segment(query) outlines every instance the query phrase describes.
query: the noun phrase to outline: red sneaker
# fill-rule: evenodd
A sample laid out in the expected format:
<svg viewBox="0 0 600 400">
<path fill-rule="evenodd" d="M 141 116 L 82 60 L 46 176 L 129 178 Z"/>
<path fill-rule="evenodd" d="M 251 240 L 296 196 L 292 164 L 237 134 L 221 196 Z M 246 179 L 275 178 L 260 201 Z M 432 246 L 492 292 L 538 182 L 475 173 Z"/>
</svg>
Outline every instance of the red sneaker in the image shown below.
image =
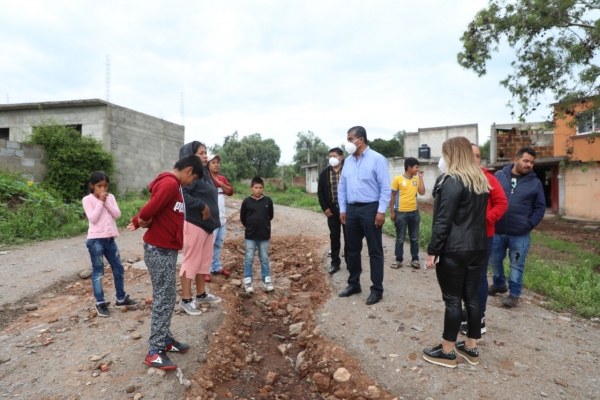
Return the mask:
<svg viewBox="0 0 600 400">
<path fill-rule="evenodd" d="M 210 272 L 213 274 L 219 274 L 223 275 L 227 278 L 229 278 L 230 274 L 230 272 L 222 268 L 221 270 L 214 272 Z"/>
<path fill-rule="evenodd" d="M 211 279 L 210 274 L 205 274 L 205 282 L 210 282 L 212 281 L 212 277 Z"/>
<path fill-rule="evenodd" d="M 168 357 L 164 351 L 152 355 L 148 354 L 145 359 L 143 363 L 158 369 L 167 370 L 173 370 L 177 369 L 177 365 L 174 364 Z"/>
</svg>

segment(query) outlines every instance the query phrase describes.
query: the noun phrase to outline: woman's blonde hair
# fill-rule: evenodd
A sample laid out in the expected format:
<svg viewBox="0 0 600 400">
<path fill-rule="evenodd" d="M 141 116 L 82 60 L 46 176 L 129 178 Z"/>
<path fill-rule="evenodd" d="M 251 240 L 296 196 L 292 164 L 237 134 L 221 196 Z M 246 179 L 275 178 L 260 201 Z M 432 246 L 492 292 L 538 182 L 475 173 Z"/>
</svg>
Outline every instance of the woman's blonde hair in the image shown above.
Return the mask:
<svg viewBox="0 0 600 400">
<path fill-rule="evenodd" d="M 463 137 L 455 137 L 445 141 L 442 146 L 442 153 L 447 165 L 446 170 L 446 174 L 456 179 L 460 178 L 469 190 L 479 194 L 488 193 L 491 188 L 487 178 L 475 159 L 470 141 Z"/>
</svg>

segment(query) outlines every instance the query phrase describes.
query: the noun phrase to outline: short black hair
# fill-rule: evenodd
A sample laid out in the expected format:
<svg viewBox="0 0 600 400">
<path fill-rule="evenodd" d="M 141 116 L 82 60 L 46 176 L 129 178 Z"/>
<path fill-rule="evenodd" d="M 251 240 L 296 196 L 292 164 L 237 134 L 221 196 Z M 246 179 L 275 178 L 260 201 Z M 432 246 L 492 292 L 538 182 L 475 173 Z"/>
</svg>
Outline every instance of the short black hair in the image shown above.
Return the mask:
<svg viewBox="0 0 600 400">
<path fill-rule="evenodd" d="M 254 185 L 259 184 L 263 186 L 264 188 L 264 182 L 262 178 L 258 176 L 256 176 L 252 178 L 250 186 L 251 187 L 256 186 Z"/>
<path fill-rule="evenodd" d="M 407 157 L 405 160 L 404 164 L 405 172 L 409 167 L 413 167 L 420 164 L 418 160 L 419 159 L 417 159 L 413 157 Z"/>
<path fill-rule="evenodd" d="M 515 157 L 521 159 L 524 153 L 528 153 L 529 154 L 535 158 L 536 156 L 536 152 L 532 147 L 528 146 L 522 146 L 517 152 L 515 156 Z"/>
<path fill-rule="evenodd" d="M 348 134 L 353 134 L 357 139 L 360 138 L 364 138 L 365 145 L 366 144 L 368 144 L 367 133 L 364 127 L 360 126 L 357 126 L 350 128 L 347 133 Z"/>
<path fill-rule="evenodd" d="M 94 185 L 102 181 L 106 181 L 107 185 L 109 182 L 109 178 L 107 174 L 103 171 L 94 171 L 91 175 L 91 176 L 88 182 L 89 186 L 90 194 L 94 192 L 93 185 Z"/>
<path fill-rule="evenodd" d="M 341 156 L 343 156 L 343 152 L 341 148 L 337 147 L 336 147 L 329 149 L 329 153 L 330 153 L 334 152 Z"/>
<path fill-rule="evenodd" d="M 204 168 L 201 160 L 199 156 L 193 155 L 189 155 L 181 158 L 174 164 L 174 169 L 181 171 L 188 167 L 192 167 L 192 173 L 197 175 L 198 178 L 202 178 L 204 174 Z"/>
</svg>

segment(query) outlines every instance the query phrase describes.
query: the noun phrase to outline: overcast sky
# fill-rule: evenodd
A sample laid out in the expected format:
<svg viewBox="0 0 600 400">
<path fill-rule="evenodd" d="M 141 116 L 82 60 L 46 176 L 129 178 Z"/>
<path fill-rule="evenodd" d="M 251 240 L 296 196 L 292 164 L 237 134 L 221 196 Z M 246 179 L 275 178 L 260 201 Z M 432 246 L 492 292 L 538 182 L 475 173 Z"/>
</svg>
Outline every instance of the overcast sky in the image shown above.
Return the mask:
<svg viewBox="0 0 600 400">
<path fill-rule="evenodd" d="M 212 145 L 237 130 L 241 136 L 257 133 L 275 140 L 282 150 L 281 163 L 291 162 L 297 132 L 311 130 L 329 146 L 341 145 L 350 126 L 361 125 L 367 129 L 368 137 L 389 139 L 399 130 L 415 131 L 419 128 L 474 123 L 479 123 L 480 142 L 488 138 L 491 123 L 510 123 L 509 92 L 498 84 L 509 71 L 511 53 L 505 50 L 493 60 L 487 76 L 481 78 L 457 65 L 456 55 L 460 50 L 460 37 L 474 15 L 488 3 L 484 0 L 356 1 L 145 1 L 55 1 L 3 0 L 0 5 L 0 103 L 16 103 L 99 98 L 106 99 L 106 54 L 110 55 L 110 102 L 181 124 L 181 98 L 183 92 L 186 141 L 200 140 Z M 544 119 L 545 110 L 535 120 Z"/>
</svg>

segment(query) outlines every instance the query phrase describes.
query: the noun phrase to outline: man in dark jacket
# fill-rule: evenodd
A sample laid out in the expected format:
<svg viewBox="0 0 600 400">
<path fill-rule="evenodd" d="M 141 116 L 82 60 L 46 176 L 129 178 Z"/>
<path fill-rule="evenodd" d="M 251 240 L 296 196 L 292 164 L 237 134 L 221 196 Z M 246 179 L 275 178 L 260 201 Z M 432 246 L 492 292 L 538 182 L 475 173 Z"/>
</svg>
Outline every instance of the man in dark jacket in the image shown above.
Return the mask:
<svg viewBox="0 0 600 400">
<path fill-rule="evenodd" d="M 508 203 L 508 209 L 504 215 L 495 225 L 494 243 L 491 259 L 491 263 L 493 274 L 493 284 L 489 288 L 489 295 L 509 292 L 509 296 L 502 301 L 503 306 L 510 308 L 516 307 L 521 294 L 525 263 L 530 245 L 530 233 L 539 223 L 543 218 L 546 206 L 542 184 L 533 171 L 536 153 L 532 147 L 523 147 L 515 154 L 514 163 L 496 172 L 495 176 L 500 183 L 506 195 Z M 510 263 L 510 275 L 507 289 L 503 263 L 507 250 L 509 255 Z"/>
<path fill-rule="evenodd" d="M 342 231 L 344 235 L 344 243 L 346 242 L 345 237 L 345 229 L 340 220 L 340 216 L 338 200 L 338 185 L 341 175 L 343 164 L 343 151 L 337 147 L 329 150 L 329 166 L 324 169 L 319 176 L 318 187 L 318 197 L 320 205 L 328 220 L 328 226 L 330 231 L 331 251 L 331 267 L 328 273 L 333 274 L 339 270 L 341 263 L 340 255 L 341 241 L 340 243 Z"/>
</svg>

